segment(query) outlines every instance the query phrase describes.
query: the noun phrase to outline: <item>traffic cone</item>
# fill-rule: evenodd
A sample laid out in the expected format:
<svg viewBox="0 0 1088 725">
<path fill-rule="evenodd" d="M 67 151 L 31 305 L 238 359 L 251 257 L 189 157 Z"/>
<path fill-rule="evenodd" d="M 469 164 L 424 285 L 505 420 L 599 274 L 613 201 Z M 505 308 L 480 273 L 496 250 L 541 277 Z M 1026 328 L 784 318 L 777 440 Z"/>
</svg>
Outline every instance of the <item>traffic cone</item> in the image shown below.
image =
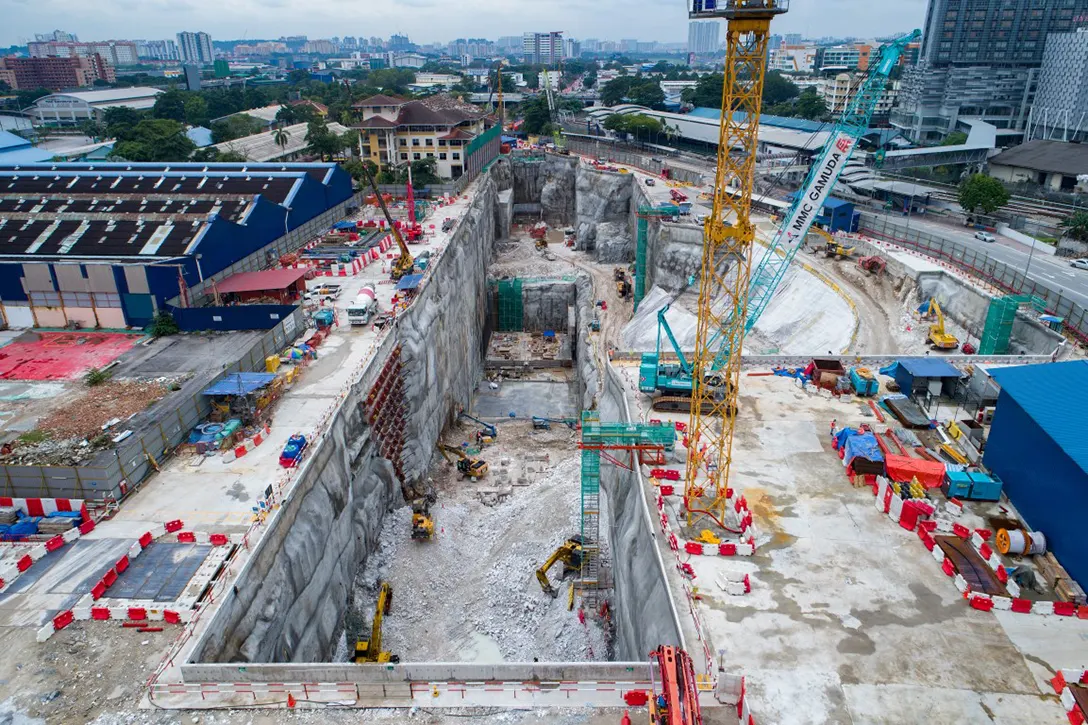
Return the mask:
<svg viewBox="0 0 1088 725">
<path fill-rule="evenodd" d="M 626 709 L 621 721 L 620 725 L 633 725 L 629 715 Z"/>
<path fill-rule="evenodd" d="M 297 702 L 292 694 L 288 693 L 287 700 L 287 708 L 293 708 L 296 706 Z"/>
</svg>

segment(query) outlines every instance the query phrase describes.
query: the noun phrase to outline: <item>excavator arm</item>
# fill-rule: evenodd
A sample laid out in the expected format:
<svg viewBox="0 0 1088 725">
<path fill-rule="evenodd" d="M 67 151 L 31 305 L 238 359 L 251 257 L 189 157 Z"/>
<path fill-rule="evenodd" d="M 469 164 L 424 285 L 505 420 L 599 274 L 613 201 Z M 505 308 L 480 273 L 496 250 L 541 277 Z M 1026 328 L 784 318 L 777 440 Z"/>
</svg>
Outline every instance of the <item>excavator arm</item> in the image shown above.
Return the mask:
<svg viewBox="0 0 1088 725">
<path fill-rule="evenodd" d="M 549 581 L 547 573 L 557 562 L 562 561 L 567 567 L 572 568 L 580 567 L 582 559 L 582 540 L 580 536 L 573 536 L 560 546 L 536 572 L 536 576 L 544 592 L 554 598 L 559 594 Z"/>
<path fill-rule="evenodd" d="M 400 252 L 400 257 L 393 263 L 392 278 L 397 281 L 404 276 L 411 273 L 414 268 L 414 260 L 399 230 L 395 224 L 379 189 L 375 179 L 367 164 L 361 164 L 368 182 L 374 193 L 377 201 L 389 226 Z M 360 152 L 362 152 L 361 139 L 360 141 Z"/>
<path fill-rule="evenodd" d="M 380 587 L 374 614 L 370 639 L 366 641 L 357 641 L 354 659 L 356 663 L 376 663 L 399 662 L 399 657 L 386 652 L 382 651 L 382 621 L 384 616 L 389 613 L 392 596 L 392 590 L 388 582 L 383 582 Z"/>
</svg>

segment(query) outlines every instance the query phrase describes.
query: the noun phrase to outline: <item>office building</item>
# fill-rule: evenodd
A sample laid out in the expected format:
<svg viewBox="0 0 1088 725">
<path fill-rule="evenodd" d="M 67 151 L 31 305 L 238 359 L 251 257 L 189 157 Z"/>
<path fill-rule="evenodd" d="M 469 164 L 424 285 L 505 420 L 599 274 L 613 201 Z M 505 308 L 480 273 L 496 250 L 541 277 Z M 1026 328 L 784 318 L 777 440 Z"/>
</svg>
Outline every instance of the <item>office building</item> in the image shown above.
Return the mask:
<svg viewBox="0 0 1088 725">
<path fill-rule="evenodd" d="M 689 53 L 702 55 L 717 52 L 719 45 L 719 23 L 715 21 L 705 21 L 701 22 L 689 22 L 689 29 L 687 49 Z"/>
<path fill-rule="evenodd" d="M 588 38 L 581 41 L 582 50 L 586 53 L 595 53 L 599 52 L 600 46 L 600 40 L 596 38 Z"/>
<path fill-rule="evenodd" d="M 783 35 L 773 34 L 768 38 L 768 50 L 776 50 L 781 47 L 784 42 Z M 690 35 L 690 29 L 689 32 Z"/>
<path fill-rule="evenodd" d="M 815 70 L 816 48 L 810 45 L 792 45 L 786 44 L 775 50 L 769 52 L 768 69 L 786 73 L 811 73 Z"/>
<path fill-rule="evenodd" d="M 900 106 L 892 112 L 891 123 L 914 142 L 936 142 L 955 129 L 960 119 L 981 119 L 998 127 L 999 139 L 1011 141 L 1022 135 L 1033 101 L 1048 34 L 1070 32 L 1088 18 L 1088 0 L 929 0 L 918 63 L 904 72 Z"/>
<path fill-rule="evenodd" d="M 820 47 L 816 49 L 815 60 L 815 67 L 816 71 L 833 70 L 853 70 L 858 68 L 861 55 L 861 47 L 852 45 L 839 45 L 828 47 Z"/>
<path fill-rule="evenodd" d="M 523 38 L 523 55 L 525 63 L 537 65 L 554 65 L 561 61 L 563 54 L 563 31 L 545 33 L 524 33 Z"/>
<path fill-rule="evenodd" d="M 830 116 L 836 117 L 842 114 L 856 94 L 866 77 L 863 73 L 843 73 L 822 79 L 816 87 L 818 95 L 824 99 Z M 870 125 L 875 127 L 885 124 L 898 98 L 901 81 L 896 80 L 888 82 L 874 110 Z"/>
<path fill-rule="evenodd" d="M 564 39 L 564 58 L 577 58 L 581 56 L 582 50 L 581 42 L 573 39 Z"/>
<path fill-rule="evenodd" d="M 176 37 L 181 59 L 187 63 L 210 64 L 215 60 L 210 36 L 204 32 L 179 32 Z"/>
<path fill-rule="evenodd" d="M 1030 109 L 1025 136 L 1026 140 L 1040 139 L 1082 142 L 1088 139 L 1088 30 L 1080 29 L 1074 32 L 1052 34 L 1047 37 L 1035 100 Z"/>
<path fill-rule="evenodd" d="M 54 90 L 91 86 L 97 80 L 112 82 L 116 80 L 115 69 L 101 56 L 96 54 L 88 57 L 8 57 L 0 58 L 0 81 L 4 81 L 14 89 L 32 90 L 39 88 Z"/>
<path fill-rule="evenodd" d="M 804 38 L 801 34 L 793 33 L 791 34 L 786 34 L 784 37 L 784 44 L 789 45 L 800 45 L 804 42 Z"/>
</svg>

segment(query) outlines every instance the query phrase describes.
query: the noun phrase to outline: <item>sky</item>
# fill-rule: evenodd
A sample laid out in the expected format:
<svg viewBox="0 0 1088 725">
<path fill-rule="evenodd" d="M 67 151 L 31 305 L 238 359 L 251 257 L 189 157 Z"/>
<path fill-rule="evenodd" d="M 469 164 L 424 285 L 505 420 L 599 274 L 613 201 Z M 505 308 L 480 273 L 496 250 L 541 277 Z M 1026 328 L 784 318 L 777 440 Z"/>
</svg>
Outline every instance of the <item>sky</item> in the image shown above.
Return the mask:
<svg viewBox="0 0 1088 725">
<path fill-rule="evenodd" d="M 684 42 L 687 38 L 687 4 L 679 0 L 456 0 L 227 0 L 0 0 L 0 45 L 20 44 L 59 27 L 85 40 L 173 38 L 180 30 L 209 32 L 213 39 L 273 39 L 286 35 L 306 35 L 312 38 L 350 35 L 387 37 L 393 33 L 407 34 L 416 43 L 444 42 L 459 37 L 496 38 L 531 31 L 563 30 L 568 37 L 613 40 L 630 37 L 645 41 Z M 927 0 L 791 0 L 789 13 L 773 22 L 774 33 L 802 33 L 808 37 L 885 35 L 921 26 Z"/>
</svg>

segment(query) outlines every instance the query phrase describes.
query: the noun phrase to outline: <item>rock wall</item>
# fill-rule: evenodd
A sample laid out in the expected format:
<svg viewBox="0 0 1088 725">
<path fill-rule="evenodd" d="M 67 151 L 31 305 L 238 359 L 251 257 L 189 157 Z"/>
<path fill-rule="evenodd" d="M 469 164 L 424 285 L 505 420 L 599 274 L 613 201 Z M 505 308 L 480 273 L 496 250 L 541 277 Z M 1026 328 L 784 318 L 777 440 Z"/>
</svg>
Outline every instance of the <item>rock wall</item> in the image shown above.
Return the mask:
<svg viewBox="0 0 1088 725">
<path fill-rule="evenodd" d="M 575 204 L 577 239 L 576 248 L 595 252 L 596 260 L 603 263 L 628 263 L 634 260 L 635 249 L 631 226 L 631 213 L 635 175 L 594 170 L 579 164 L 576 174 L 575 187 L 576 191 Z"/>
<path fill-rule="evenodd" d="M 523 162 L 511 162 L 512 184 L 515 205 L 540 205 L 541 218 L 552 227 L 565 227 L 574 223 L 575 196 L 575 173 L 578 163 L 577 157 L 568 157 L 548 154 L 543 161 Z"/>
<path fill-rule="evenodd" d="M 671 293 L 678 293 L 688 286 L 688 279 L 693 276 L 698 277 L 701 271 L 703 247 L 703 230 L 701 226 L 690 224 L 650 220 L 648 230 L 647 255 L 647 282 L 644 289 L 648 291 L 655 285 Z"/>
<path fill-rule="evenodd" d="M 545 330 L 566 331 L 568 326 L 568 311 L 576 302 L 576 286 L 574 282 L 566 282 L 555 280 L 524 283 L 522 288 L 523 310 L 523 327 L 526 332 L 537 332 Z"/>
<path fill-rule="evenodd" d="M 664 568 L 639 471 L 604 464 L 601 473 L 602 484 L 607 497 L 609 537 L 614 585 L 615 656 L 617 660 L 636 660 L 663 644 L 683 646 L 677 613 L 667 582 Z M 600 416 L 602 421 L 633 422 L 625 405 L 625 387 L 617 372 L 610 366 L 605 371 L 604 388 L 600 397 Z"/>
<path fill-rule="evenodd" d="M 405 422 L 406 445 L 401 457 L 408 485 L 424 477 L 441 430 L 452 418 L 455 404 L 468 405 L 482 367 L 482 341 L 486 312 L 486 269 L 494 249 L 497 187 L 488 175 L 475 183 L 473 203 L 410 309 L 400 319 L 366 371 L 353 386 L 304 466 L 298 483 L 274 518 L 195 650 L 192 660 L 211 662 L 311 662 L 331 659 L 348 603 L 348 593 L 356 572 L 376 546 L 385 513 L 400 501 L 400 486 L 389 462 L 380 457 L 378 447 L 362 415 L 362 405 L 379 370 L 395 345 L 400 345 L 409 413 Z"/>
</svg>

